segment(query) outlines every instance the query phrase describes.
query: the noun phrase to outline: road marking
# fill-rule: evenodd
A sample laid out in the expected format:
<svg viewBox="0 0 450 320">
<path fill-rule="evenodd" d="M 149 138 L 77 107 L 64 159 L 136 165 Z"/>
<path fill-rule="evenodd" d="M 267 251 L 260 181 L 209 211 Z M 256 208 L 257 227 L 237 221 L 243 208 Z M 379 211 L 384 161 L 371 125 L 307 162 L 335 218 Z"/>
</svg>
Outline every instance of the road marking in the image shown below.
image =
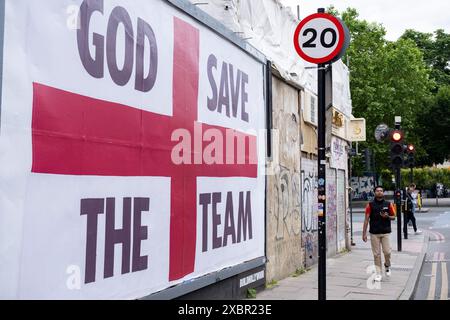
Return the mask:
<svg viewBox="0 0 450 320">
<path fill-rule="evenodd" d="M 430 232 L 434 237 L 434 239 L 430 239 L 430 241 L 434 241 L 438 243 L 446 242 L 445 241 L 445 239 L 444 234 L 443 236 L 440 232 L 434 231 L 430 231 Z"/>
<path fill-rule="evenodd" d="M 430 285 L 427 300 L 434 300 L 435 296 L 436 284 L 436 277 L 437 267 L 437 263 L 433 263 L 432 266 L 432 276 L 430 280 Z"/>
<path fill-rule="evenodd" d="M 440 299 L 443 300 L 448 300 L 448 280 L 447 271 L 447 267 L 446 263 L 442 262 L 441 265 L 442 276 L 441 295 Z"/>
</svg>

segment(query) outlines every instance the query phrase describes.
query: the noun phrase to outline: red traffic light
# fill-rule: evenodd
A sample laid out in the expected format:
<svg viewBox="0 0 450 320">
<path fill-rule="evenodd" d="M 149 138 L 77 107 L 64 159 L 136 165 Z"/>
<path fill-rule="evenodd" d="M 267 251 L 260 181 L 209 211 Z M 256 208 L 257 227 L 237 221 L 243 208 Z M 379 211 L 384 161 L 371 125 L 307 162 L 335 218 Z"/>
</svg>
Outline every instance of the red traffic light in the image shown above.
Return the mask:
<svg viewBox="0 0 450 320">
<path fill-rule="evenodd" d="M 407 150 L 410 154 L 411 153 L 415 152 L 415 148 L 414 145 L 411 144 L 407 146 Z"/>
<path fill-rule="evenodd" d="M 400 142 L 403 138 L 403 132 L 399 130 L 394 130 L 393 132 L 392 130 L 391 136 L 391 140 L 394 142 Z"/>
</svg>

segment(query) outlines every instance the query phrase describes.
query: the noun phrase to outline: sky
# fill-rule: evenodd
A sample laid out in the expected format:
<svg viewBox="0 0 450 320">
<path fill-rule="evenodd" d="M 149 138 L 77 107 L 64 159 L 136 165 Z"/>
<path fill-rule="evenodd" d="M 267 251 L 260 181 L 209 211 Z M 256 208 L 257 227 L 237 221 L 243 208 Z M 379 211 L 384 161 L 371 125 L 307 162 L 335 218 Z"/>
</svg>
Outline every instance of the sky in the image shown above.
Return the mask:
<svg viewBox="0 0 450 320">
<path fill-rule="evenodd" d="M 423 32 L 432 32 L 438 29 L 444 29 L 446 33 L 450 33 L 450 0 L 355 0 L 279 0 L 283 5 L 291 7 L 296 17 L 297 13 L 297 5 L 300 5 L 300 16 L 303 20 L 304 17 L 317 12 L 317 9 L 321 7 L 326 8 L 332 5 L 339 11 L 343 11 L 350 6 L 357 9 L 360 18 L 373 22 L 381 23 L 385 28 L 387 32 L 386 39 L 394 41 L 400 37 L 406 29 L 413 29 Z"/>
</svg>

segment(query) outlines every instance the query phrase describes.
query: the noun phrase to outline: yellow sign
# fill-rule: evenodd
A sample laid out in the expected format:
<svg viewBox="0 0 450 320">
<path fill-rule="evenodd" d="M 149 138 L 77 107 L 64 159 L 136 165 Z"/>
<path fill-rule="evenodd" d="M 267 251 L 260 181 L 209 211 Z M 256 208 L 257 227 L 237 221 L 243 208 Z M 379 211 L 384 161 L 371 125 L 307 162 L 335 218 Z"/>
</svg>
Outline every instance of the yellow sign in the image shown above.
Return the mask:
<svg viewBox="0 0 450 320">
<path fill-rule="evenodd" d="M 335 126 L 340 128 L 344 126 L 344 115 L 338 111 L 337 110 L 333 110 L 332 124 Z"/>
</svg>

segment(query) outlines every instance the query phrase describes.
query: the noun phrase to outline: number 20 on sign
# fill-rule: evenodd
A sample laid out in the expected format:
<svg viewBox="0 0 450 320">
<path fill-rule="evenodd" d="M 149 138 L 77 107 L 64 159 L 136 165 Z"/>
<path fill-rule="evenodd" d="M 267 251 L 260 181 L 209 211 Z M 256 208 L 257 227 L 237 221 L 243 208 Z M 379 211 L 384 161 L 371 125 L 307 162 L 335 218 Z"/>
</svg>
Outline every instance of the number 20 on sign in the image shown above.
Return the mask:
<svg viewBox="0 0 450 320">
<path fill-rule="evenodd" d="M 316 64 L 322 64 L 336 61 L 341 58 L 348 46 L 350 37 L 348 29 L 340 19 L 325 13 L 317 13 L 304 18 L 297 27 L 294 36 L 294 45 L 297 52 L 305 61 Z"/>
</svg>

